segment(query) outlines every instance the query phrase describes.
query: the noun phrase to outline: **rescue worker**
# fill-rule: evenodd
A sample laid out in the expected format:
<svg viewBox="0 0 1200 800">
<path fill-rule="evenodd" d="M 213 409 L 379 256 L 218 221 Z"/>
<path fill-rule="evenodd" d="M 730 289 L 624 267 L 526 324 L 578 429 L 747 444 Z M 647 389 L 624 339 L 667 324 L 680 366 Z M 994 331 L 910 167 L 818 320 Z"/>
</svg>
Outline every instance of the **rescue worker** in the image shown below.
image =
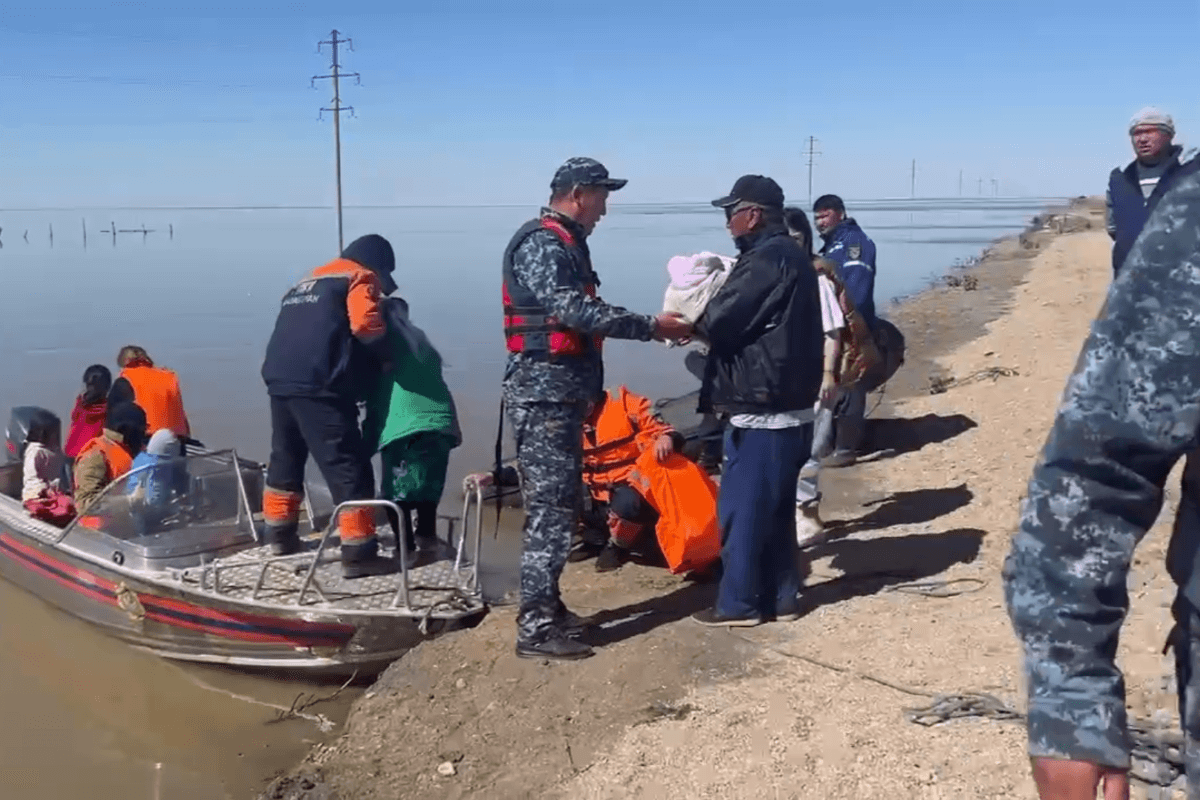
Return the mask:
<svg viewBox="0 0 1200 800">
<path fill-rule="evenodd" d="M 103 432 L 90 440 L 80 449 L 75 461 L 73 473 L 75 487 L 74 492 L 75 506 L 82 515 L 111 482 L 129 472 L 132 467 L 133 460 L 142 450 L 146 441 L 146 416 L 142 408 L 134 402 L 108 404 Z"/>
<path fill-rule="evenodd" d="M 876 313 L 873 293 L 876 274 L 876 246 L 853 218 L 847 217 L 843 200 L 837 195 L 827 194 L 818 198 L 813 205 L 816 228 L 824 241 L 819 254 L 837 264 L 837 271 L 853 307 L 872 330 L 876 329 Z M 834 426 L 834 452 L 823 462 L 827 467 L 848 466 L 855 461 L 864 439 L 867 392 L 860 386 L 844 387 L 836 410 Z"/>
<path fill-rule="evenodd" d="M 705 471 L 679 453 L 683 443 L 682 437 L 653 411 L 649 399 L 632 393 L 623 385 L 600 394 L 592 404 L 584 425 L 583 452 L 584 483 L 593 501 L 605 510 L 610 539 L 597 558 L 596 571 L 601 572 L 618 569 L 628 551 L 652 531 L 672 573 L 703 570 L 720 556 L 720 535 L 716 512 L 717 487 Z"/>
<path fill-rule="evenodd" d="M 817 275 L 806 253 L 788 233 L 783 214 L 784 193 L 775 181 L 759 174 L 739 177 L 729 194 L 712 202 L 723 210 L 739 256 L 728 278 L 696 323 L 696 334 L 710 345 L 700 397 L 700 410 L 729 414 L 719 499 L 722 573 L 715 606 L 692 615 L 698 623 L 714 626 L 753 626 L 767 620 L 793 620 L 799 617 L 797 548 L 794 499 L 801 467 L 811 449 L 813 412 L 822 379 L 823 334 Z"/>
<path fill-rule="evenodd" d="M 372 233 L 353 241 L 337 259 L 313 270 L 284 295 L 261 370 L 270 398 L 272 442 L 263 500 L 266 541 L 278 556 L 299 551 L 298 521 L 307 457 L 312 456 L 329 488 L 334 503 L 373 498 L 375 481 L 369 453 L 358 425 L 358 404 L 391 366 L 380 297 L 397 290 L 392 275 L 396 263 L 390 242 Z M 338 518 L 343 576 L 350 579 L 393 572 L 399 568 L 395 560 L 379 556 L 372 508 L 361 507 L 343 511 Z"/>
<path fill-rule="evenodd" d="M 142 347 L 134 345 L 126 345 L 118 352 L 117 363 L 120 371 L 110 393 L 120 400 L 132 399 L 144 410 L 148 425 L 148 434 L 161 429 L 168 429 L 181 439 L 190 437 L 190 426 L 183 404 L 178 377 L 173 371 L 156 365 Z"/>
<path fill-rule="evenodd" d="M 602 338 L 677 340 L 688 337 L 692 327 L 675 315 L 646 316 L 607 304 L 595 295 L 600 282 L 592 267 L 587 239 L 606 212 L 608 194 L 626 185 L 625 179 L 612 179 L 604 165 L 590 158 L 571 158 L 559 168 L 551 181 L 551 199 L 538 216 L 518 229 L 503 255 L 504 330 L 508 357 L 502 389 L 503 404 L 514 429 L 526 513 L 521 560 L 521 601 L 518 615 L 516 653 L 525 658 L 580 659 L 592 655 L 592 648 L 566 635 L 578 622 L 562 603 L 558 585 L 581 506 L 582 430 L 587 402 L 603 389 Z"/>
<path fill-rule="evenodd" d="M 1118 274 L 1121 265 L 1162 195 L 1182 176 L 1200 168 L 1200 160 L 1194 159 L 1181 165 L 1182 146 L 1173 144 L 1175 129 L 1171 116 L 1154 107 L 1146 107 L 1133 116 L 1129 125 L 1129 133 L 1136 158 L 1123 169 L 1117 167 L 1111 172 L 1106 193 L 1106 230 L 1113 240 L 1112 261 L 1114 277 Z"/>
<path fill-rule="evenodd" d="M 1197 459 L 1200 442 L 1200 350 L 1194 345 L 1200 297 L 1200 174 L 1184 176 L 1163 194 L 1117 275 L 1079 356 L 1032 477 L 1003 572 L 1007 610 L 1023 649 L 1028 695 L 1028 737 L 1034 777 L 1042 800 L 1093 799 L 1099 784 L 1106 783 L 1105 798 L 1129 797 L 1130 753 L 1124 679 L 1116 661 L 1119 632 L 1129 608 L 1127 580 L 1136 547 L 1158 516 L 1168 475 L 1181 458 L 1187 457 L 1166 568 L 1178 588 L 1172 611 L 1177 624 L 1167 642 L 1174 650 L 1189 799 L 1200 797 L 1200 463 Z"/>
</svg>

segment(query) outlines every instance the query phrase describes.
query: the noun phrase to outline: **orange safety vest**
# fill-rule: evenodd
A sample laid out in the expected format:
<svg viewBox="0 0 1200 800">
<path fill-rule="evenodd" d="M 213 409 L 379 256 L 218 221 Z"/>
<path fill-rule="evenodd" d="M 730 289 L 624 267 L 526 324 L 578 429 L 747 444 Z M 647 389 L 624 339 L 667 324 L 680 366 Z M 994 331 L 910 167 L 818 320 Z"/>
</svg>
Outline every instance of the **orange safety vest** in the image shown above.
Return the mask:
<svg viewBox="0 0 1200 800">
<path fill-rule="evenodd" d="M 658 435 L 671 431 L 670 427 L 630 406 L 633 397 L 623 386 L 608 391 L 606 400 L 592 426 L 590 419 L 585 423 L 583 441 L 583 479 L 594 498 L 601 503 L 607 503 L 613 487 L 626 481 L 642 451 L 649 448 Z"/>
<path fill-rule="evenodd" d="M 506 250 L 502 291 L 505 342 L 508 352 L 517 353 L 536 351 L 554 355 L 579 356 L 591 349 L 598 353 L 602 347 L 603 337 L 599 335 L 588 337 L 562 324 L 539 303 L 532 293 L 516 285 L 511 274 L 513 254 L 519 245 L 529 234 L 541 229 L 550 230 L 556 234 L 580 264 L 585 265 L 590 274 L 590 262 L 572 234 L 558 221 L 548 216 L 526 224 L 519 230 Z M 594 282 L 583 284 L 583 291 L 590 297 L 596 297 L 596 286 Z"/>
<path fill-rule="evenodd" d="M 164 368 L 141 365 L 124 367 L 118 377 L 126 378 L 134 391 L 135 401 L 145 412 L 148 433 L 152 434 L 159 429 L 167 428 L 179 436 L 190 436 L 190 428 L 183 406 L 178 378 L 173 371 Z"/>
<path fill-rule="evenodd" d="M 90 440 L 83 445 L 75 459 L 76 463 L 83 460 L 85 456 L 94 450 L 98 449 L 102 450 L 107 468 L 107 480 L 110 482 L 132 470 L 132 457 L 121 444 L 110 439 L 103 434 Z"/>
<path fill-rule="evenodd" d="M 702 468 L 681 454 L 675 452 L 663 463 L 658 462 L 652 449 L 647 449 L 638 459 L 628 478 L 628 484 L 639 492 L 660 515 L 655 527 L 656 537 L 672 574 L 705 569 L 721 556 L 720 526 L 717 511 L 717 485 Z"/>
</svg>

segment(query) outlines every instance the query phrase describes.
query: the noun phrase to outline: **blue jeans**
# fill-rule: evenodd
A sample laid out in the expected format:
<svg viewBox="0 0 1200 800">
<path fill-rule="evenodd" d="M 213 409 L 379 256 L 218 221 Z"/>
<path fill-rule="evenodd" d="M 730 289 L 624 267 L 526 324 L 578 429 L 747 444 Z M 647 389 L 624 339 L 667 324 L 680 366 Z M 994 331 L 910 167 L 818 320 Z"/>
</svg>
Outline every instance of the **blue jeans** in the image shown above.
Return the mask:
<svg viewBox="0 0 1200 800">
<path fill-rule="evenodd" d="M 865 435 L 865 418 L 867 399 L 867 393 L 861 388 L 855 387 L 845 391 L 842 395 L 835 416 L 835 452 L 856 452 L 863 446 Z"/>
<path fill-rule="evenodd" d="M 780 430 L 743 429 L 730 426 L 725 435 L 724 460 L 718 502 L 718 512 L 721 525 L 721 576 L 716 607 L 718 613 L 730 617 L 770 616 L 795 610 L 800 587 L 795 522 L 795 495 L 800 469 L 810 452 L 812 425 L 804 425 Z"/>
</svg>

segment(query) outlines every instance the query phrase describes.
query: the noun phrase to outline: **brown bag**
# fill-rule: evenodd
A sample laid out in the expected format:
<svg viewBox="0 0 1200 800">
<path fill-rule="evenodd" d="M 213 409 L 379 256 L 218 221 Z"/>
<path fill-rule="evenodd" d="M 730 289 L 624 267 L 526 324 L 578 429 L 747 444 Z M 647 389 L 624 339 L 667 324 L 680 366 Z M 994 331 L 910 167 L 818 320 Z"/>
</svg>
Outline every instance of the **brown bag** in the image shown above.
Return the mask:
<svg viewBox="0 0 1200 800">
<path fill-rule="evenodd" d="M 883 359 L 871 330 L 865 319 L 857 311 L 837 273 L 836 263 L 829 259 L 819 256 L 814 259 L 815 269 L 830 280 L 846 323 L 841 332 L 841 352 L 835 377 L 839 387 L 848 388 L 859 383 L 870 374 L 876 372 L 882 364 Z"/>
</svg>

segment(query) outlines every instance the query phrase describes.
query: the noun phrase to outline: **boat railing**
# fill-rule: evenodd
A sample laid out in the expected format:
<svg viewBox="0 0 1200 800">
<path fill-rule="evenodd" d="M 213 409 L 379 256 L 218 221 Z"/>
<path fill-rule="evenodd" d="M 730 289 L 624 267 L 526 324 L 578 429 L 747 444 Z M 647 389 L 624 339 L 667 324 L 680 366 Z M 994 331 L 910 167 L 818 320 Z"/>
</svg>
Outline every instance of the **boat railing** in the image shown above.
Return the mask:
<svg viewBox="0 0 1200 800">
<path fill-rule="evenodd" d="M 316 577 L 322 560 L 341 513 L 352 508 L 383 508 L 391 510 L 399 517 L 401 510 L 390 500 L 371 499 L 346 501 L 336 505 L 315 549 L 293 554 L 255 558 L 254 564 L 260 567 L 251 598 L 257 601 L 266 583 L 269 571 L 275 568 L 283 569 L 290 574 L 296 574 L 302 566 L 306 567 L 304 580 L 290 605 L 304 606 L 311 590 L 317 596 L 315 602 L 331 603 Z M 452 573 L 458 585 L 441 587 L 471 595 L 481 594 L 478 577 L 481 525 L 477 524 L 473 558 L 464 566 L 464 558 L 468 545 L 468 530 L 464 523 L 456 547 L 454 541 L 454 517 L 438 515 L 448 521 L 448 543 L 456 549 Z M 221 573 L 226 570 L 244 568 L 248 563 L 242 559 L 215 559 L 202 564 L 199 578 L 201 589 L 222 595 Z M 413 611 L 410 601 L 410 575 L 407 546 L 402 531 L 396 531 L 396 545 L 401 566 L 401 579 L 389 607 Z"/>
</svg>

